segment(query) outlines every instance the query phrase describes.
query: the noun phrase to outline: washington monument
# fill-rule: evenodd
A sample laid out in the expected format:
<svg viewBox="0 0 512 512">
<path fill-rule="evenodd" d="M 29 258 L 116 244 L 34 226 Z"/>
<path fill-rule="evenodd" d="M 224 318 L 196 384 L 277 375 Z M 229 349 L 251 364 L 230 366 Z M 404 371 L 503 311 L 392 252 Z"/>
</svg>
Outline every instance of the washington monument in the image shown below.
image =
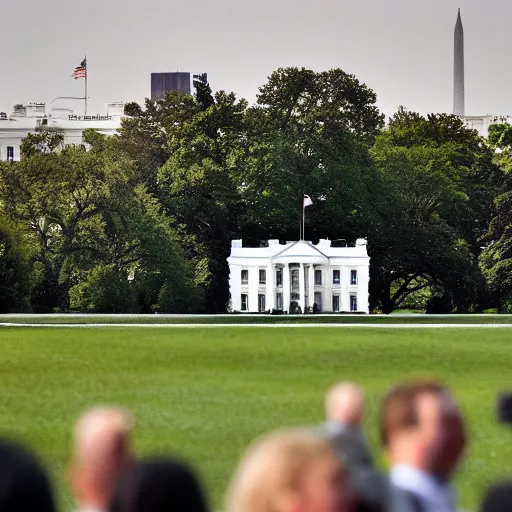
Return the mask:
<svg viewBox="0 0 512 512">
<path fill-rule="evenodd" d="M 465 116 L 465 95 L 464 72 L 464 32 L 460 12 L 460 8 L 459 10 L 454 32 L 454 99 L 453 114 L 463 117 Z"/>
</svg>

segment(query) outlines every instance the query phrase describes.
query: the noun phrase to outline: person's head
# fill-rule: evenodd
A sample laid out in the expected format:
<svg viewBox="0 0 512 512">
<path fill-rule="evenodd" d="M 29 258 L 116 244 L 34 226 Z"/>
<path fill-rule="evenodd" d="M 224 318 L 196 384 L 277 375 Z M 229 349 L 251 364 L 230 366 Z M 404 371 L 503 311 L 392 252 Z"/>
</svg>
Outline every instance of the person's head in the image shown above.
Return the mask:
<svg viewBox="0 0 512 512">
<path fill-rule="evenodd" d="M 231 480 L 227 497 L 227 512 L 341 512 L 347 510 L 347 495 L 341 463 L 335 454 L 329 442 L 311 432 L 299 430 L 274 432 L 259 439 L 248 448 Z"/>
<path fill-rule="evenodd" d="M 446 389 L 440 384 L 434 381 L 413 381 L 398 385 L 392 389 L 384 399 L 381 406 L 380 423 L 381 440 L 387 450 L 393 464 L 409 464 L 444 479 L 450 477 L 463 453 L 466 441 L 463 423 L 459 409 Z"/>
<path fill-rule="evenodd" d="M 109 512 L 206 512 L 207 508 L 206 501 L 200 484 L 194 474 L 185 464 L 172 459 L 161 458 L 137 461 L 122 473 L 116 485 L 109 508 Z"/>
<path fill-rule="evenodd" d="M 53 512 L 55 509 L 53 496 L 49 480 L 43 468 L 34 456 L 21 447 L 6 441 L 0 441 L 0 512 Z"/>
<path fill-rule="evenodd" d="M 326 415 L 328 420 L 342 423 L 353 426 L 360 426 L 363 420 L 364 414 L 364 392 L 362 388 L 355 383 L 347 382 L 334 384 L 327 392 L 325 399 L 325 405 Z"/>
<path fill-rule="evenodd" d="M 91 409 L 81 416 L 75 425 L 72 450 L 72 460 L 68 475 L 70 480 L 70 484 L 76 500 L 81 507 L 90 507 L 105 509 L 109 501 L 116 480 L 119 474 L 131 461 L 129 445 L 129 437 L 133 423 L 131 414 L 123 409 L 112 407 L 100 407 Z"/>
</svg>

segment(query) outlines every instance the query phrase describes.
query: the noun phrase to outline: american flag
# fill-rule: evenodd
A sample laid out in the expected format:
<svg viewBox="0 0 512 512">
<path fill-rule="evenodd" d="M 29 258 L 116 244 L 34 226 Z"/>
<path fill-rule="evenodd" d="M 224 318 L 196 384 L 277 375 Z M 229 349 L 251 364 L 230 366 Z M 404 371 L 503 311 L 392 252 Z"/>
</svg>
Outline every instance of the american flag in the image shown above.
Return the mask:
<svg viewBox="0 0 512 512">
<path fill-rule="evenodd" d="M 72 75 L 71 74 L 72 78 L 77 79 L 86 78 L 87 73 L 87 69 L 86 60 L 84 57 L 84 59 L 81 63 L 80 66 L 76 67 Z"/>
</svg>

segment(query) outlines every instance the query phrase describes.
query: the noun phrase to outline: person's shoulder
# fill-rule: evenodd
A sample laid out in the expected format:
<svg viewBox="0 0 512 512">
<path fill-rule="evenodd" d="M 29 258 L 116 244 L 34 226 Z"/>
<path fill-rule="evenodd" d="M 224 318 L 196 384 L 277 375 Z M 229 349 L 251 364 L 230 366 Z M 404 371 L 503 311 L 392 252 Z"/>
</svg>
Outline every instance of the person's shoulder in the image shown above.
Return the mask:
<svg viewBox="0 0 512 512">
<path fill-rule="evenodd" d="M 412 491 L 406 490 L 390 482 L 390 499 L 391 505 L 390 510 L 397 512 L 423 512 L 423 505 L 421 499 L 414 493 Z"/>
</svg>

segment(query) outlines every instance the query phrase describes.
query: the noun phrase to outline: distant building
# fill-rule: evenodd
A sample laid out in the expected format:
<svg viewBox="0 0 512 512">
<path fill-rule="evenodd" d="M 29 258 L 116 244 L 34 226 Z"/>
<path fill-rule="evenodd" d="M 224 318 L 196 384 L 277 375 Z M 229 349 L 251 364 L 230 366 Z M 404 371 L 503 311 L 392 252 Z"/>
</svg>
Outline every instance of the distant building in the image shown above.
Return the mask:
<svg viewBox="0 0 512 512">
<path fill-rule="evenodd" d="M 267 247 L 254 248 L 244 247 L 241 239 L 232 241 L 231 255 L 228 259 L 230 275 L 231 310 L 239 312 L 263 312 L 278 310 L 290 313 L 307 311 L 369 313 L 368 297 L 369 283 L 369 259 L 366 239 L 357 239 L 355 247 L 332 247 L 330 240 L 322 240 L 316 245 L 306 241 L 288 242 L 282 245 L 276 240 L 269 240 Z"/>
<path fill-rule="evenodd" d="M 468 128 L 476 130 L 479 134 L 481 136 L 486 138 L 488 135 L 488 130 L 490 125 L 495 124 L 512 124 L 512 118 L 507 115 L 502 115 L 498 116 L 494 115 L 486 115 L 484 116 L 465 116 L 463 119 L 465 124 Z"/>
<path fill-rule="evenodd" d="M 114 135 L 121 126 L 121 121 L 124 117 L 124 104 L 120 102 L 108 103 L 106 114 L 88 115 L 75 114 L 74 110 L 58 108 L 48 111 L 45 103 L 31 103 L 27 105 L 16 105 L 11 116 L 0 112 L 0 161 L 20 161 L 20 147 L 22 139 L 30 133 L 34 133 L 44 130 L 62 131 L 64 138 L 64 144 L 82 144 L 82 134 L 85 129 L 92 128 L 106 135 Z"/>
<path fill-rule="evenodd" d="M 166 93 L 175 91 L 191 94 L 191 74 L 187 72 L 172 72 L 168 73 L 151 73 L 151 100 L 156 101 L 163 98 Z"/>
<path fill-rule="evenodd" d="M 503 123 L 512 124 L 512 118 L 507 115 L 494 115 L 472 116 L 465 115 L 465 77 L 464 32 L 460 10 L 459 8 L 454 31 L 454 70 L 453 113 L 462 118 L 465 124 L 468 128 L 476 130 L 481 137 L 488 137 L 488 129 L 490 125 Z"/>
</svg>

